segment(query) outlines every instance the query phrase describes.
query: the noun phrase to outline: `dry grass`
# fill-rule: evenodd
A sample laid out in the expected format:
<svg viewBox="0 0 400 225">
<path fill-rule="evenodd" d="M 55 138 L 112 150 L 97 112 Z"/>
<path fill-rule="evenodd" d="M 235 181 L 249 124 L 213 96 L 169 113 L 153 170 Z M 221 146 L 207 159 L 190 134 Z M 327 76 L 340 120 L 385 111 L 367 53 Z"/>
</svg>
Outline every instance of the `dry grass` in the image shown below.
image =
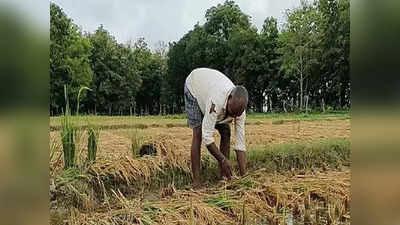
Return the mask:
<svg viewBox="0 0 400 225">
<path fill-rule="evenodd" d="M 335 138 L 343 138 L 348 139 L 350 135 L 350 120 L 320 121 L 311 121 L 295 123 L 285 123 L 278 125 L 271 124 L 271 122 L 266 120 L 262 124 L 246 126 L 246 140 L 248 148 L 262 148 L 266 146 L 277 144 L 304 142 L 313 142 L 319 140 L 323 140 Z M 114 160 L 131 155 L 131 136 L 134 129 L 126 129 L 102 130 L 100 134 L 97 157 L 101 160 L 109 159 Z M 192 134 L 190 128 L 184 127 L 175 127 L 167 128 L 161 123 L 155 123 L 157 127 L 149 123 L 149 129 L 138 129 L 147 138 L 153 138 L 163 136 L 170 136 L 175 143 L 189 151 L 190 149 Z M 50 134 L 51 143 L 58 144 L 60 135 L 58 131 L 52 131 Z M 216 136 L 217 146 L 219 143 L 219 139 L 217 134 Z M 207 152 L 203 145 L 202 151 Z M 86 143 L 82 146 L 86 149 Z M 81 139 L 86 141 L 86 138 Z M 85 153 L 88 150 L 84 149 Z"/>
<path fill-rule="evenodd" d="M 246 177 L 229 183 L 221 183 L 217 186 L 196 191 L 186 190 L 179 190 L 166 197 L 159 197 L 155 200 L 149 200 L 137 198 L 129 199 L 117 190 L 113 192 L 116 203 L 105 207 L 101 207 L 94 212 L 88 213 L 77 211 L 67 217 L 71 224 L 192 224 L 238 224 L 242 222 L 243 203 L 245 207 L 247 224 L 283 224 L 287 215 L 292 215 L 295 221 L 302 223 L 305 218 L 316 224 L 327 224 L 328 220 L 333 224 L 349 224 L 350 180 L 350 172 L 347 170 L 343 172 L 332 172 L 311 174 L 306 176 L 295 175 L 290 177 L 267 173 L 261 169 L 253 172 Z"/>
<path fill-rule="evenodd" d="M 190 168 L 190 148 L 191 134 L 190 129 L 179 123 L 148 123 L 144 123 L 147 129 L 139 129 L 144 134 L 142 142 L 151 143 L 158 149 L 158 155 L 133 158 L 131 152 L 131 142 L 132 128 L 103 130 L 100 134 L 98 158 L 91 164 L 80 164 L 80 167 L 62 171 L 63 163 L 59 131 L 50 132 L 50 176 L 51 224 L 79 224 L 284 224 L 285 218 L 292 216 L 296 224 L 310 223 L 315 224 L 349 224 L 350 180 L 350 173 L 346 166 L 350 163 L 349 139 L 350 120 L 285 122 L 281 124 L 274 124 L 264 121 L 251 121 L 252 125 L 246 128 L 248 145 L 249 175 L 240 179 L 236 177 L 229 183 L 219 182 L 217 165 L 214 159 L 203 149 L 201 169 L 204 187 L 196 191 L 190 190 L 191 179 Z M 85 162 L 86 143 L 77 143 L 78 162 Z"/>
<path fill-rule="evenodd" d="M 282 210 L 290 210 L 293 214 L 301 217 L 315 212 L 309 210 L 305 212 L 304 192 L 316 199 L 311 208 L 319 207 L 316 203 L 322 199 L 328 203 L 331 195 L 333 200 L 342 199 L 334 195 L 341 195 L 346 196 L 349 188 L 347 183 L 342 183 L 341 190 L 336 186 L 335 179 L 330 177 L 333 173 L 322 176 L 318 171 L 318 162 L 311 164 L 295 164 L 301 161 L 302 155 L 312 155 L 316 157 L 324 151 L 327 155 L 334 154 L 335 157 L 321 158 L 326 161 L 324 165 L 336 167 L 347 161 L 348 142 L 334 141 L 309 145 L 296 145 L 299 153 L 293 154 L 293 150 L 286 151 L 286 146 L 269 148 L 249 154 L 249 159 L 260 158 L 249 163 L 250 171 L 261 167 L 265 167 L 243 178 L 235 180 L 229 183 L 215 183 L 218 179 L 215 162 L 207 154 L 202 157 L 202 176 L 207 178 L 204 189 L 196 192 L 185 191 L 191 184 L 189 152 L 173 141 L 169 135 L 151 140 L 158 150 L 158 156 L 147 156 L 139 158 L 124 157 L 117 160 L 98 160 L 88 166 L 90 167 L 64 171 L 55 178 L 55 189 L 50 191 L 54 199 L 58 201 L 58 207 L 76 207 L 78 211 L 68 211 L 75 214 L 69 216 L 71 224 L 91 224 L 82 220 L 98 224 L 118 224 L 131 222 L 141 224 L 188 224 L 191 220 L 200 221 L 196 224 L 224 224 L 215 218 L 226 218 L 222 221 L 231 221 L 227 224 L 237 224 L 243 211 L 243 203 L 249 219 L 259 221 L 266 217 L 268 222 L 282 220 Z M 281 168 L 266 166 L 265 161 L 275 161 L 274 157 L 279 157 L 281 165 L 295 163 L 291 166 L 285 166 Z M 87 214 L 88 211 L 103 214 L 92 218 L 93 213 Z M 104 205 L 107 205 L 110 214 L 105 213 Z M 191 210 L 186 203 L 193 201 Z M 340 213 L 344 213 L 341 204 Z M 292 161 L 293 157 L 300 159 Z M 280 175 L 273 172 L 282 172 Z M 346 154 L 335 154 L 343 152 Z M 335 202 L 332 206 L 339 204 Z"/>
<path fill-rule="evenodd" d="M 151 176 L 158 173 L 163 173 L 167 167 L 176 169 L 177 170 L 181 170 L 187 173 L 190 173 L 189 165 L 189 152 L 184 150 L 182 147 L 173 142 L 173 138 L 166 136 L 162 137 L 157 137 L 157 139 L 149 140 L 144 141 L 144 142 L 153 144 L 158 151 L 158 156 L 147 156 L 133 159 L 132 157 L 128 156 L 115 160 L 103 160 L 95 162 L 89 169 L 89 173 L 96 175 L 97 177 L 106 176 L 115 178 L 129 185 L 130 183 L 143 179 L 145 183 L 149 183 L 151 180 Z"/>
</svg>

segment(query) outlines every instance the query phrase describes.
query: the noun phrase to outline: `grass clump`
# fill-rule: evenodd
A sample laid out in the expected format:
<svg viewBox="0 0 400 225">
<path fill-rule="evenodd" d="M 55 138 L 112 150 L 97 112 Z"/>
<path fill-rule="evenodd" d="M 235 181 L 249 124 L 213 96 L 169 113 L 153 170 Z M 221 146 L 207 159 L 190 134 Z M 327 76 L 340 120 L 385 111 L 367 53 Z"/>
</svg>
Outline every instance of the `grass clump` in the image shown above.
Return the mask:
<svg viewBox="0 0 400 225">
<path fill-rule="evenodd" d="M 232 207 L 232 200 L 227 197 L 222 196 L 218 196 L 218 197 L 211 198 L 204 201 L 206 203 L 217 206 L 219 208 L 224 211 L 230 211 Z"/>
<path fill-rule="evenodd" d="M 132 157 L 135 158 L 139 157 L 140 155 L 140 149 L 142 145 L 144 142 L 144 138 L 143 134 L 138 130 L 140 129 L 134 129 L 133 133 L 132 131 L 131 142 L 131 149 Z"/>
<path fill-rule="evenodd" d="M 76 145 L 75 141 L 76 135 L 76 130 L 70 119 L 71 118 L 65 117 L 62 122 L 63 122 L 63 128 L 61 132 L 61 136 L 63 149 L 64 157 L 64 169 L 67 169 L 73 167 L 75 163 L 75 159 Z"/>
<path fill-rule="evenodd" d="M 92 162 L 96 160 L 96 156 L 98 148 L 99 138 L 99 134 L 100 130 L 98 127 L 94 126 L 89 126 L 88 131 L 88 161 Z"/>
<path fill-rule="evenodd" d="M 349 140 L 343 139 L 332 139 L 330 140 L 318 141 L 310 143 L 304 143 L 282 144 L 273 146 L 269 146 L 264 149 L 258 149 L 253 151 L 249 151 L 248 158 L 248 167 L 258 167 L 262 166 L 271 171 L 277 171 L 277 172 L 294 169 L 301 170 L 315 168 L 329 168 L 327 167 L 337 168 L 341 166 L 348 166 L 350 163 L 350 145 Z"/>
<path fill-rule="evenodd" d="M 75 163 L 76 142 L 77 129 L 72 119 L 69 104 L 68 97 L 67 88 L 68 87 L 64 86 L 64 91 L 66 104 L 66 108 L 64 116 L 62 117 L 61 124 L 62 128 L 61 133 L 61 138 L 63 150 L 64 158 L 64 169 L 67 169 L 73 167 Z"/>
<path fill-rule="evenodd" d="M 69 103 L 68 93 L 66 84 L 64 86 L 65 108 L 64 115 L 61 120 L 61 138 L 63 150 L 64 158 L 64 169 L 68 169 L 75 166 L 76 160 L 76 148 L 77 138 L 79 135 L 78 131 L 79 129 L 77 124 L 73 120 Z M 84 90 L 92 90 L 84 86 L 79 89 L 77 99 L 77 103 L 76 116 L 79 116 L 79 103 L 81 92 Z M 95 148 L 97 152 L 97 144 L 93 145 L 95 139 L 92 139 L 92 143 L 90 147 L 93 154 Z M 91 138 L 90 133 L 89 134 L 89 138 Z M 95 136 L 95 133 L 92 134 Z M 89 143 L 88 146 L 89 149 Z"/>
</svg>

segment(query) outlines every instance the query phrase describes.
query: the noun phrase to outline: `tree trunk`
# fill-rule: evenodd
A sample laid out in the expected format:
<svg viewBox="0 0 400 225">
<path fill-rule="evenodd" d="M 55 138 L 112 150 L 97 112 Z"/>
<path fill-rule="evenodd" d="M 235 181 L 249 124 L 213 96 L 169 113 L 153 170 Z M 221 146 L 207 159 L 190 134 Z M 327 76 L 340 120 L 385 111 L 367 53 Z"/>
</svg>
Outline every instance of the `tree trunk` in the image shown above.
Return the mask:
<svg viewBox="0 0 400 225">
<path fill-rule="evenodd" d="M 303 108 L 303 57 L 301 53 L 300 58 L 300 107 L 299 107 L 301 112 Z"/>
<path fill-rule="evenodd" d="M 270 99 L 269 97 L 269 111 L 272 112 L 272 95 Z"/>
<path fill-rule="evenodd" d="M 342 95 L 342 85 L 340 82 L 339 87 L 339 96 L 337 97 L 339 97 L 338 101 L 339 103 L 339 107 L 342 108 L 342 97 L 341 99 Z"/>
<path fill-rule="evenodd" d="M 308 113 L 308 107 L 309 95 L 306 95 L 305 97 L 305 101 L 306 113 Z"/>
<path fill-rule="evenodd" d="M 283 100 L 283 108 L 285 113 L 287 113 L 286 104 L 286 100 Z"/>
<path fill-rule="evenodd" d="M 303 75 L 301 71 L 300 76 L 300 108 L 299 106 L 300 110 L 301 112 L 303 108 Z"/>
<path fill-rule="evenodd" d="M 268 95 L 265 95 L 264 98 L 263 110 L 264 114 L 266 112 L 268 112 L 268 98 L 269 100 Z"/>
</svg>

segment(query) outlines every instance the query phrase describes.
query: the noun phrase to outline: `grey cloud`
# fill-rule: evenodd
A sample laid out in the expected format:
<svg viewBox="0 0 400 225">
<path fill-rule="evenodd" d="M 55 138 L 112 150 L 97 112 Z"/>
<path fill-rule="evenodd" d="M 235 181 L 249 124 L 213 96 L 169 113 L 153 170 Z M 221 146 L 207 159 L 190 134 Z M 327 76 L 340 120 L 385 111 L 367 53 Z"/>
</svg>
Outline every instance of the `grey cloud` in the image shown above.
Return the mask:
<svg viewBox="0 0 400 225">
<path fill-rule="evenodd" d="M 171 41 L 177 41 L 199 21 L 201 25 L 205 21 L 204 16 L 207 9 L 218 4 L 224 2 L 224 0 L 195 1 L 183 0 L 121 0 L 117 1 L 103 0 L 54 0 L 55 3 L 61 6 L 64 10 L 74 21 L 86 31 L 93 32 L 102 24 L 120 42 L 126 43 L 129 39 L 134 41 L 140 37 L 144 37 L 151 47 L 154 47 L 158 41 L 163 41 L 167 43 Z M 272 16 L 278 19 L 279 25 L 284 22 L 284 13 L 286 9 L 295 7 L 300 4 L 300 0 L 238 0 L 237 3 L 244 12 L 252 17 L 252 22 L 260 30 L 266 17 Z"/>
</svg>

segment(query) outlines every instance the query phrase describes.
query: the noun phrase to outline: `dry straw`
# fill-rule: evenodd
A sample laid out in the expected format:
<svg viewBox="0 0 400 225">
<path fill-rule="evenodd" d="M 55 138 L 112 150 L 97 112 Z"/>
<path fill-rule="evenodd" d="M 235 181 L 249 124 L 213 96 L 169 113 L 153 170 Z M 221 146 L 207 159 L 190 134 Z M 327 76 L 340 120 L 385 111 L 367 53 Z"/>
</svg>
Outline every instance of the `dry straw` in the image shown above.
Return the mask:
<svg viewBox="0 0 400 225">
<path fill-rule="evenodd" d="M 245 179 L 252 179 L 253 186 L 244 186 L 240 189 L 234 188 L 243 184 L 236 180 L 231 183 L 214 186 L 195 191 L 179 190 L 168 196 L 155 201 L 149 201 L 145 199 L 135 198 L 128 199 L 120 191 L 114 191 L 113 197 L 117 200 L 110 209 L 104 210 L 100 207 L 96 213 L 75 212 L 74 216 L 69 219 L 77 224 L 123 224 L 127 223 L 138 224 L 284 224 L 287 211 L 293 212 L 293 219 L 299 223 L 322 224 L 349 224 L 348 216 L 350 212 L 344 209 L 346 202 L 350 195 L 350 190 L 345 184 L 349 184 L 350 180 L 349 171 L 339 172 L 319 173 L 306 176 L 287 176 L 268 173 L 264 170 L 258 170 L 248 175 Z M 326 204 L 326 207 L 319 208 L 322 203 Z M 331 199 L 335 199 L 334 203 Z"/>
<path fill-rule="evenodd" d="M 179 180 L 183 179 L 182 184 L 190 184 L 190 152 L 175 142 L 171 136 L 163 136 L 152 139 L 143 140 L 155 146 L 158 151 L 156 156 L 148 156 L 137 158 L 127 156 L 112 160 L 104 159 L 96 161 L 88 167 L 86 171 L 77 172 L 56 181 L 58 194 L 74 193 L 73 198 L 67 195 L 64 199 L 77 199 L 79 204 L 73 204 L 79 211 L 70 210 L 71 215 L 67 216 L 70 224 L 281 224 L 285 223 L 286 212 L 293 212 L 293 220 L 299 222 L 349 224 L 349 208 L 350 194 L 349 190 L 350 180 L 350 172 L 327 172 L 321 173 L 309 170 L 302 174 L 296 174 L 296 170 L 286 174 L 276 174 L 265 168 L 254 171 L 242 178 L 235 178 L 232 182 L 218 184 L 212 183 L 197 191 L 185 190 L 185 186 L 180 185 Z M 157 197 L 146 199 L 149 194 Z M 209 159 L 203 158 L 202 165 Z M 69 193 L 65 187 L 70 187 Z M 58 201 L 63 202 L 61 196 Z M 87 175 L 79 177 L 82 173 Z M 156 190 L 161 190 L 159 194 Z"/>
</svg>

